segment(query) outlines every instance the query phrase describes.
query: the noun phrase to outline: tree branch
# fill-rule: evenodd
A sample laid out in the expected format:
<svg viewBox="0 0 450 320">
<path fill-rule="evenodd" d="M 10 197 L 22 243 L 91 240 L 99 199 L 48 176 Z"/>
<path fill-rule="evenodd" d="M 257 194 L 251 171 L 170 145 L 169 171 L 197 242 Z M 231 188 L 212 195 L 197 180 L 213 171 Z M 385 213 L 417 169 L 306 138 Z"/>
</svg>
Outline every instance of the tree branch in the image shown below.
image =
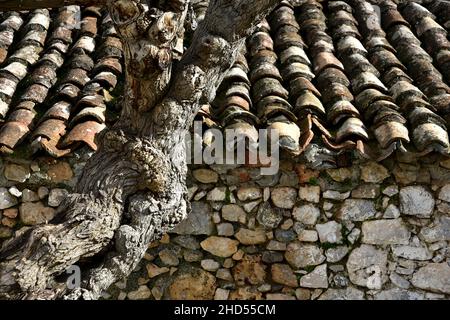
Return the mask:
<svg viewBox="0 0 450 320">
<path fill-rule="evenodd" d="M 126 78 L 129 89 L 126 93 L 120 127 L 135 128 L 136 121 L 142 118 L 142 114 L 151 110 L 161 99 L 165 94 L 170 83 L 174 58 L 177 54 L 176 50 L 182 51 L 184 47 L 179 48 L 180 39 L 184 38 L 184 24 L 188 11 L 188 0 L 181 0 L 162 2 L 162 6 L 149 8 L 140 5 L 139 1 L 122 0 L 108 2 L 108 8 L 115 23 L 124 45 L 126 70 Z"/>
</svg>

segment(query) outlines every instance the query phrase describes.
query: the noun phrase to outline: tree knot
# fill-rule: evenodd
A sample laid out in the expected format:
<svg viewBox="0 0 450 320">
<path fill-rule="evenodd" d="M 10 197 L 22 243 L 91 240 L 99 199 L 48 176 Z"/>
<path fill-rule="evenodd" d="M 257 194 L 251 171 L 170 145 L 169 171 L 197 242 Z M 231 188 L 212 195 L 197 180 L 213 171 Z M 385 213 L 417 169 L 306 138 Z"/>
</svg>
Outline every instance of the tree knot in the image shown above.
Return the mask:
<svg viewBox="0 0 450 320">
<path fill-rule="evenodd" d="M 100 139 L 104 140 L 102 144 L 106 151 L 109 152 L 118 152 L 122 151 L 124 147 L 123 146 L 128 142 L 130 138 L 126 135 L 124 131 L 120 129 L 108 129 L 110 130 L 105 130 L 105 131 L 99 139 Z"/>
<path fill-rule="evenodd" d="M 171 166 L 170 161 L 167 156 L 160 150 L 156 148 L 147 140 L 138 139 L 126 146 L 129 152 L 129 159 L 141 174 L 138 183 L 137 188 L 141 190 L 147 189 L 155 193 L 165 193 L 168 185 L 168 179 L 170 174 Z"/>
<path fill-rule="evenodd" d="M 139 1 L 127 0 L 111 0 L 108 4 L 110 13 L 113 20 L 118 26 L 122 26 L 130 24 L 136 21 L 143 11 L 142 6 Z"/>
<path fill-rule="evenodd" d="M 225 50 L 230 44 L 222 37 L 210 34 L 207 34 L 201 38 L 199 45 L 198 51 L 198 55 L 206 62 L 207 62 L 212 66 L 217 64 L 224 59 L 223 54 Z"/>
</svg>

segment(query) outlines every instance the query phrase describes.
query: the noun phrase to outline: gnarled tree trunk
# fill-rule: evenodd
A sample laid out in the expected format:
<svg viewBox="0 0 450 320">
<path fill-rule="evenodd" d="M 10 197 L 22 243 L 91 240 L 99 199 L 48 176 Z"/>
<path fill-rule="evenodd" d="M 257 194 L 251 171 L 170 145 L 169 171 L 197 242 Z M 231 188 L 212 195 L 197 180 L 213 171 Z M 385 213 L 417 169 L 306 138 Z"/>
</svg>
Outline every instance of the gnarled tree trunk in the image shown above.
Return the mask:
<svg viewBox="0 0 450 320">
<path fill-rule="evenodd" d="M 184 37 L 184 26 L 188 11 L 189 0 L 177 0 L 157 1 L 158 7 L 152 6 L 156 1 L 147 1 L 148 7 L 136 0 L 108 0 L 107 6 L 124 43 L 126 70 L 126 87 L 121 118 L 116 124 L 98 137 L 99 149 L 87 164 L 76 189 L 58 209 L 57 219 L 49 224 L 28 228 L 6 243 L 0 252 L 0 298 L 47 299 L 63 298 L 74 299 L 95 299 L 113 283 L 129 275 L 143 256 L 148 244 L 181 221 L 189 211 L 185 180 L 187 170 L 184 138 L 201 104 L 212 99 L 226 71 L 234 62 L 237 52 L 254 27 L 281 0 L 211 0 L 205 19 L 196 30 L 190 47 L 179 62 L 173 60 L 176 43 Z M 81 262 L 83 274 L 82 288 L 69 291 L 65 283 L 56 280 L 68 267 Z"/>
</svg>

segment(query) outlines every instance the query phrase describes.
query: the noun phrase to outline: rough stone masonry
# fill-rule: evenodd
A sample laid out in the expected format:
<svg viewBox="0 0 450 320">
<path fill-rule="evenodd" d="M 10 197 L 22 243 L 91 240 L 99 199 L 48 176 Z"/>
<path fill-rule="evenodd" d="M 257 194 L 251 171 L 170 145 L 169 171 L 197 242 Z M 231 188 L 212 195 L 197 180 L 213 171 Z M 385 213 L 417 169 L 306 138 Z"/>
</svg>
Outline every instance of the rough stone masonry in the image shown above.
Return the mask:
<svg viewBox="0 0 450 320">
<path fill-rule="evenodd" d="M 184 222 L 157 242 L 149 244 L 147 254 L 139 266 L 127 280 L 115 284 L 103 297 L 108 299 L 282 299 L 448 299 L 450 295 L 449 241 L 450 237 L 450 161 L 434 156 L 418 160 L 408 157 L 390 158 L 380 163 L 361 162 L 345 168 L 321 170 L 310 169 L 305 164 L 282 160 L 280 173 L 272 176 L 262 176 L 259 168 L 238 166 L 192 166 L 188 177 L 192 213 Z M 61 161 L 42 156 L 32 161 L 4 156 L 0 166 L 0 238 L 4 241 L 20 229 L 32 225 L 45 223 L 54 217 L 55 209 L 74 185 L 90 153 L 83 149 Z"/>
</svg>

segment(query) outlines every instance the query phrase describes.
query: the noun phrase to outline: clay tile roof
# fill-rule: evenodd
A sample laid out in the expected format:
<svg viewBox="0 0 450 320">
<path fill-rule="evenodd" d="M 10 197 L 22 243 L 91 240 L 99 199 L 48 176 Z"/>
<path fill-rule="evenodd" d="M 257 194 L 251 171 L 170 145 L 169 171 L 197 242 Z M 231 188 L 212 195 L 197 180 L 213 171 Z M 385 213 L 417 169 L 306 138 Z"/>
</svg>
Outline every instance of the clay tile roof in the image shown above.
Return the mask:
<svg viewBox="0 0 450 320">
<path fill-rule="evenodd" d="M 250 143 L 258 141 L 258 129 L 272 128 L 279 131 L 281 150 L 293 156 L 301 155 L 311 144 L 319 145 L 331 154 L 340 155 L 350 152 L 363 157 L 382 160 L 396 151 L 413 153 L 422 156 L 432 152 L 448 154 L 450 145 L 448 134 L 450 118 L 450 45 L 448 34 L 450 26 L 450 1 L 437 0 L 420 4 L 414 1 L 368 0 L 325 1 L 305 0 L 283 1 L 247 40 L 232 68 L 228 71 L 211 105 L 204 105 L 196 118 L 204 122 L 204 144 L 212 143 L 210 129 L 235 129 L 247 137 Z M 29 144 L 36 150 L 42 150 L 56 157 L 65 156 L 84 144 L 96 150 L 95 135 L 113 122 L 116 110 L 110 99 L 122 80 L 123 64 L 122 45 L 107 14 L 99 8 L 71 6 L 55 10 L 37 10 L 33 12 L 3 13 L 0 18 L 0 152 L 12 152 L 20 144 Z M 200 20 L 206 12 L 207 0 L 197 0 L 192 4 Z"/>
<path fill-rule="evenodd" d="M 10 153 L 21 143 L 29 143 L 34 150 L 43 150 L 55 157 L 67 155 L 75 148 L 85 144 L 96 150 L 95 135 L 106 127 L 106 115 L 108 93 L 113 91 L 122 72 L 122 47 L 111 21 L 104 11 L 96 7 L 82 8 L 75 6 L 69 6 L 59 9 L 17 13 L 5 13 L 0 24 L 0 47 L 5 51 L 0 51 L 0 117 L 3 121 L 0 125 L 0 147 L 2 152 Z"/>
</svg>

